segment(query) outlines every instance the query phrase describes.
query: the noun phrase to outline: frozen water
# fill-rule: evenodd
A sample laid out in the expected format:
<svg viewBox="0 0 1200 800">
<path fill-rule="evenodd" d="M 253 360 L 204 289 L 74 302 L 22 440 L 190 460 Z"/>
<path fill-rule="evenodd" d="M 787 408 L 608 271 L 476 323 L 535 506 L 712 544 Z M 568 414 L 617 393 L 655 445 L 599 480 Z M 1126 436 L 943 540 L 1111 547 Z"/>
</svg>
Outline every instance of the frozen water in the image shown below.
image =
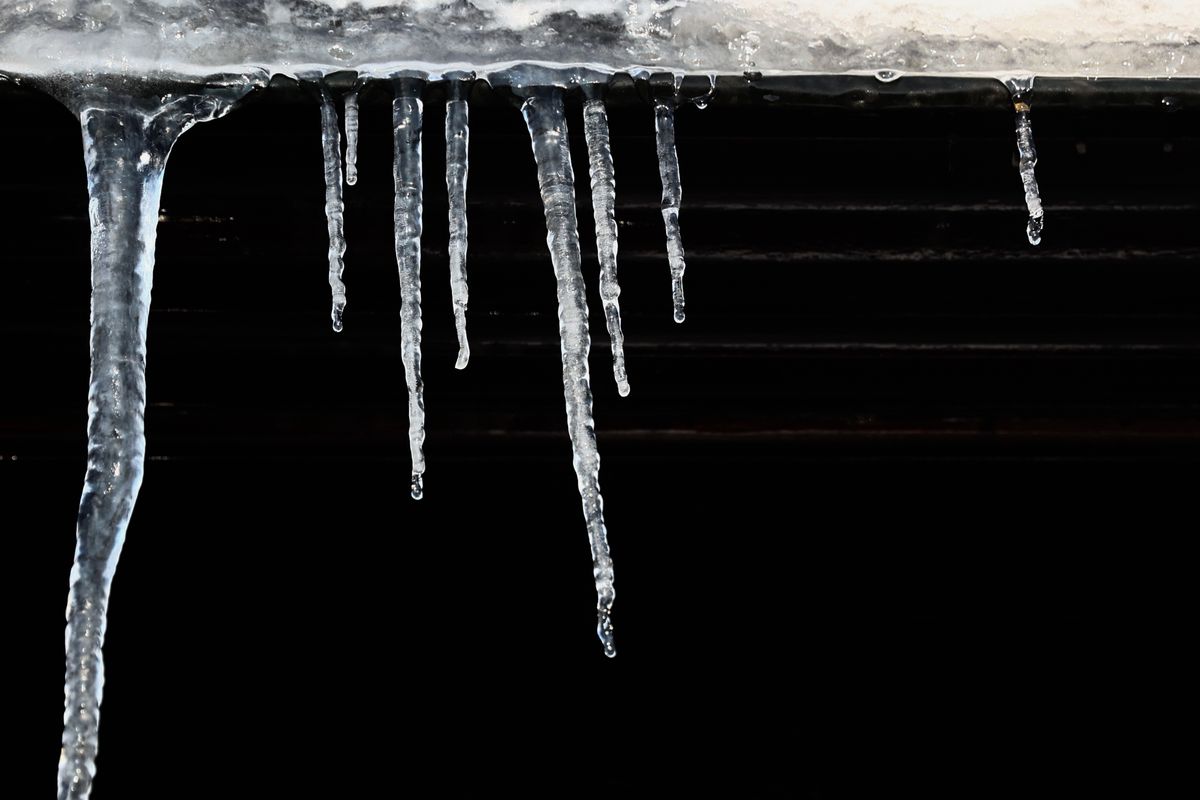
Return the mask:
<svg viewBox="0 0 1200 800">
<path fill-rule="evenodd" d="M 989 4 L 971 0 L 754 0 L 357 0 L 353 2 L 299 0 L 0 0 L 0 68 L 32 75 L 80 71 L 168 71 L 192 74 L 256 67 L 275 73 L 295 74 L 303 68 L 350 69 L 383 64 L 377 75 L 387 77 L 398 64 L 491 71 L 489 66 L 522 61 L 713 72 L 835 72 L 893 70 L 909 73 L 1005 75 L 1028 69 L 1043 75 L 1200 76 L 1200 5 L 1193 0 L 1019 0 Z"/>
<path fill-rule="evenodd" d="M 222 116 L 250 87 L 249 83 L 214 81 L 205 93 L 169 97 L 153 106 L 117 87 L 60 86 L 64 102 L 78 114 L 82 126 L 92 240 L 91 380 L 89 389 L 88 462 L 77 522 L 77 543 L 67 607 L 64 733 L 58 776 L 59 800 L 88 798 L 93 780 L 104 675 L 102 652 L 110 587 L 143 476 L 145 452 L 144 432 L 146 344 L 159 204 L 167 159 L 175 140 L 193 124 Z"/>
<path fill-rule="evenodd" d="M 574 179 L 562 91 L 556 88 L 532 90 L 523 104 L 522 111 L 530 134 L 547 225 L 547 240 L 558 288 L 558 311 L 565 401 L 575 469 L 591 546 L 598 603 L 597 631 L 608 657 L 616 654 L 610 611 L 615 597 L 613 565 L 608 545 L 599 480 L 600 459 L 596 441 L 588 363 L 590 344 L 586 290 L 581 267 L 581 251 L 575 206 Z"/>
<path fill-rule="evenodd" d="M 679 165 L 675 142 L 674 111 L 673 100 L 658 98 L 655 102 L 655 119 L 656 141 L 662 190 L 661 210 L 666 231 L 667 251 L 671 278 L 674 321 L 678 323 L 685 322 L 685 304 L 683 279 L 686 267 L 679 222 L 679 216 L 682 193 Z"/>
<path fill-rule="evenodd" d="M 625 366 L 624 343 L 619 304 L 620 289 L 617 278 L 617 228 L 615 214 L 615 177 L 606 110 L 601 99 L 588 99 L 583 108 L 585 136 L 588 148 L 593 210 L 596 233 L 598 259 L 600 263 L 600 293 L 611 343 L 614 377 L 620 396 L 628 396 L 630 389 Z"/>
<path fill-rule="evenodd" d="M 344 310 L 347 304 L 345 286 L 342 279 L 344 270 L 344 255 L 347 247 L 344 235 L 344 216 L 342 160 L 340 133 L 336 106 L 333 98 L 325 84 L 320 82 L 321 104 L 322 143 L 324 162 L 324 174 L 326 189 L 325 206 L 328 234 L 328 277 L 332 298 L 331 315 L 332 327 L 335 332 L 342 332 Z"/>
<path fill-rule="evenodd" d="M 424 390 L 421 375 L 421 252 L 423 179 L 421 162 L 422 148 L 421 144 L 423 104 L 420 96 L 422 84 L 404 77 L 396 80 L 393 107 L 395 202 L 394 209 L 395 249 L 401 289 L 401 315 L 402 357 L 408 391 L 409 435 L 412 468 L 411 496 L 418 500 L 423 497 L 425 464 L 423 447 L 425 436 Z"/>
<path fill-rule="evenodd" d="M 446 147 L 446 179 L 449 203 L 449 259 L 452 301 L 459 350 L 455 366 L 461 370 L 469 364 L 470 351 L 466 329 L 466 314 L 468 303 L 468 288 L 466 268 L 467 238 L 466 194 L 467 188 L 469 139 L 468 102 L 462 98 L 463 80 L 450 80 L 451 96 L 446 105 L 445 135 Z"/>
<path fill-rule="evenodd" d="M 402 358 L 407 384 L 412 497 L 424 495 L 424 401 L 421 375 L 422 85 L 419 78 L 453 78 L 445 116 L 451 293 L 459 348 L 456 367 L 466 367 L 468 106 L 462 92 L 467 74 L 510 85 L 520 93 L 537 168 L 558 295 L 564 394 L 573 460 L 592 552 L 597 599 L 597 630 L 608 656 L 616 655 L 611 617 L 615 581 L 604 521 L 588 362 L 590 337 L 562 87 L 631 73 L 857 73 L 890 82 L 910 74 L 1008 77 L 1015 74 L 1200 78 L 1200 2 L 1187 0 L 1019 0 L 989 5 L 970 0 L 756 0 L 354 0 L 0 0 L 0 71 L 55 87 L 83 124 L 92 232 L 92 324 L 87 473 L 80 508 L 67 614 L 64 734 L 59 774 L 59 798 L 87 798 L 92 784 L 103 679 L 102 646 L 109 589 L 141 481 L 144 457 L 145 353 L 157 210 L 167 157 L 176 138 L 193 123 L 218 117 L 269 74 L 303 76 L 319 85 L 333 328 L 340 331 L 345 304 L 343 186 L 357 183 L 358 96 L 345 95 L 346 148 L 343 162 L 336 102 L 323 77 L 344 70 L 366 79 L 398 77 L 394 105 L 395 248 L 401 288 Z M 618 391 L 629 394 L 618 298 L 614 171 L 604 104 L 593 91 L 584 107 L 602 296 Z M 658 96 L 654 112 L 675 320 L 684 321 L 684 255 L 679 227 L 681 190 L 674 124 L 676 97 Z M 1035 174 L 1037 157 L 1030 120 L 1031 80 L 1012 80 L 1020 172 L 1029 214 L 1028 241 L 1040 243 L 1044 215 Z M 165 95 L 137 84 L 146 75 L 160 82 L 189 78 L 191 89 Z"/>
<path fill-rule="evenodd" d="M 344 99 L 344 121 L 346 133 L 345 168 L 345 183 L 350 186 L 357 184 L 357 162 L 359 123 L 358 95 L 355 90 L 347 93 Z"/>
<path fill-rule="evenodd" d="M 1035 172 L 1037 161 L 1037 155 L 1030 118 L 1031 109 L 1028 97 L 1032 91 L 1034 79 L 1030 77 L 1010 78 L 1006 83 L 1011 93 L 1015 112 L 1019 170 L 1025 194 L 1025 200 L 1029 215 L 1027 226 L 1027 237 L 1030 243 L 1035 246 L 1041 243 L 1044 220 L 1044 211 Z"/>
</svg>

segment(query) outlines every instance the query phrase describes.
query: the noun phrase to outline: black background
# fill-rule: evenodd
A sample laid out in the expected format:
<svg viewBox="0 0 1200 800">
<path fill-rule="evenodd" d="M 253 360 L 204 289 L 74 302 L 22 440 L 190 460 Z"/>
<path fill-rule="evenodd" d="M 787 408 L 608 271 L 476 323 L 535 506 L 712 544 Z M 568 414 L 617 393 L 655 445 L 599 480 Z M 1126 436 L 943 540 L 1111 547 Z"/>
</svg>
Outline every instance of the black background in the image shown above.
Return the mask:
<svg viewBox="0 0 1200 800">
<path fill-rule="evenodd" d="M 469 369 L 456 373 L 448 284 L 440 102 L 426 106 L 424 286 L 428 474 L 424 501 L 411 501 L 392 226 L 388 98 L 364 96 L 359 186 L 347 189 L 346 332 L 329 331 L 318 107 L 282 91 L 184 135 L 171 157 L 162 203 L 149 352 L 148 465 L 112 596 L 96 796 L 394 796 L 430 780 L 435 795 L 630 793 L 635 790 L 775 797 L 1064 795 L 1156 781 L 1177 748 L 1148 719 L 1178 702 L 1167 691 L 1181 587 L 1172 568 L 1192 530 L 1194 469 L 1200 450 L 1199 116 L 1193 104 L 1148 85 L 1135 104 L 1033 106 L 1047 221 L 1043 247 L 1027 245 L 1010 110 L 1002 91 L 920 110 L 860 95 L 819 106 L 774 104 L 759 93 L 678 112 L 689 321 L 672 323 L 650 107 L 631 100 L 612 109 L 630 398 L 616 396 L 600 310 L 583 143 L 573 141 L 594 339 L 592 372 L 606 514 L 617 572 L 617 659 L 606 660 L 595 637 L 590 561 L 563 418 L 554 288 L 527 134 L 515 109 L 486 97 L 471 109 Z M 0 497 L 4 536 L 6 773 L 49 797 L 61 735 L 62 624 L 85 451 L 88 297 L 87 201 L 77 122 L 52 100 L 7 91 L 0 133 L 5 281 L 0 326 Z"/>
</svg>

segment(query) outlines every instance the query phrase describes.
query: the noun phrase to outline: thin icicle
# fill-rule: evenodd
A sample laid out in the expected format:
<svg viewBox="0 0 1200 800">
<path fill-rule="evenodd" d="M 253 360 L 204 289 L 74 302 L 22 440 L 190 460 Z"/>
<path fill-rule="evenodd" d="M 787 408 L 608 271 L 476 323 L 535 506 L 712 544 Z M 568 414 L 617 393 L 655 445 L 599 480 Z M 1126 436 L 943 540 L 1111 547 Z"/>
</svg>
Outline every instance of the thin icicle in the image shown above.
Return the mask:
<svg viewBox="0 0 1200 800">
<path fill-rule="evenodd" d="M 359 124 L 359 116 L 358 95 L 356 91 L 351 91 L 344 98 L 344 121 L 346 133 L 345 168 L 345 184 L 352 186 L 357 183 L 357 159 Z"/>
<path fill-rule="evenodd" d="M 94 775 L 104 674 L 102 652 L 110 587 L 143 476 L 145 449 L 144 431 L 146 340 L 160 199 L 166 162 L 176 138 L 192 124 L 221 116 L 250 88 L 248 84 L 221 95 L 183 96 L 164 106 L 139 111 L 133 98 L 77 97 L 68 102 L 80 112 L 89 195 L 89 214 L 92 232 L 91 375 L 89 390 L 88 462 L 77 522 L 77 542 L 67 607 L 64 733 L 58 773 L 59 800 L 82 800 L 89 796 Z"/>
<path fill-rule="evenodd" d="M 1041 243 L 1044 220 L 1044 212 L 1035 173 L 1037 157 L 1030 118 L 1030 106 L 1027 99 L 1027 94 L 1032 88 L 1032 79 L 1008 81 L 1016 115 L 1016 129 L 1019 160 L 1019 169 L 1025 193 L 1025 199 L 1029 214 L 1027 226 L 1027 238 L 1033 246 Z"/>
<path fill-rule="evenodd" d="M 455 368 L 461 370 L 469 364 L 470 351 L 466 328 L 466 314 L 468 302 L 468 286 L 466 269 L 467 237 L 466 194 L 467 187 L 469 130 L 467 101 L 457 96 L 458 81 L 452 81 L 452 89 L 455 93 L 446 104 L 445 136 L 446 144 L 446 179 L 449 201 L 449 264 L 453 308 L 459 348 Z"/>
<path fill-rule="evenodd" d="M 339 124 L 336 106 L 328 88 L 322 83 L 320 88 L 321 94 L 322 140 L 326 189 L 325 206 L 329 242 L 328 257 L 329 267 L 328 276 L 332 297 L 331 317 L 333 330 L 339 333 L 343 328 L 342 320 L 346 302 L 346 290 L 342 279 L 346 246 L 344 235 L 344 207 L 342 189 L 342 162 Z"/>
<path fill-rule="evenodd" d="M 678 159 L 675 143 L 674 107 L 662 98 L 655 100 L 656 137 L 660 176 L 663 189 L 661 207 L 666 230 L 668 256 L 672 281 L 672 292 L 675 322 L 682 323 L 685 319 L 685 305 L 683 285 L 683 278 L 686 267 L 679 223 L 679 213 L 682 193 Z"/>
<path fill-rule="evenodd" d="M 617 278 L 617 228 L 615 216 L 615 176 L 606 110 L 602 99 L 589 99 L 584 106 L 584 125 L 589 157 L 592 198 L 600 273 L 600 289 L 612 351 L 614 376 L 620 396 L 628 396 L 630 388 L 626 372 L 619 302 L 620 289 Z"/>
<path fill-rule="evenodd" d="M 423 446 L 425 436 L 423 386 L 421 375 L 421 252 L 423 179 L 421 160 L 422 105 L 420 84 L 404 79 L 395 81 L 395 95 L 393 104 L 395 205 L 394 210 L 395 248 L 401 290 L 402 356 L 408 390 L 409 434 L 412 465 L 411 496 L 419 501 L 423 496 L 423 476 L 425 469 Z"/>
<path fill-rule="evenodd" d="M 585 286 L 581 268 L 581 253 L 574 199 L 574 177 L 569 148 L 562 90 L 552 88 L 539 91 L 525 100 L 522 110 L 530 135 L 537 168 L 548 233 L 547 239 L 558 287 L 558 309 L 565 402 L 574 464 L 592 551 L 594 576 L 598 601 L 598 633 L 608 657 L 616 654 L 610 610 L 615 596 L 613 567 L 603 515 L 603 503 L 599 483 L 599 459 L 594 425 L 588 363 L 590 340 Z"/>
</svg>

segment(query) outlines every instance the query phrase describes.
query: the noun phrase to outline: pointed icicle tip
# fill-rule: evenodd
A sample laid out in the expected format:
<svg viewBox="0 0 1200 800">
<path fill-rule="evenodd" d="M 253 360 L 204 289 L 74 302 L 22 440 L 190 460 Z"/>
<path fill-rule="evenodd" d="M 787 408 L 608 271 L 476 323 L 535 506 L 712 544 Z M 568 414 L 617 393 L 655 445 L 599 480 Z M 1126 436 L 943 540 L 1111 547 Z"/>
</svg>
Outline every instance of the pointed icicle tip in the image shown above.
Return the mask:
<svg viewBox="0 0 1200 800">
<path fill-rule="evenodd" d="M 602 607 L 598 609 L 598 615 L 597 632 L 603 646 L 605 656 L 609 658 L 614 658 L 617 654 L 615 644 L 614 629 L 611 617 L 611 613 L 609 609 Z"/>
</svg>

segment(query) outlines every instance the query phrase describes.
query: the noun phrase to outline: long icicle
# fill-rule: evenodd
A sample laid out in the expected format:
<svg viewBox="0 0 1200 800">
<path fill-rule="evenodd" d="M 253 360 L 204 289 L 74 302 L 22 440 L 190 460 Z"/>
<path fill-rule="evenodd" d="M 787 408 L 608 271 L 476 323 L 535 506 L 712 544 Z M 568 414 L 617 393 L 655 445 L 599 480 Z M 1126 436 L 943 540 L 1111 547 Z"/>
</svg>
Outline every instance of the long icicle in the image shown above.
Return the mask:
<svg viewBox="0 0 1200 800">
<path fill-rule="evenodd" d="M 326 85 L 322 81 L 320 85 L 321 99 L 322 141 L 324 161 L 324 175 L 326 188 L 325 203 L 329 244 L 328 251 L 328 280 L 331 290 L 332 300 L 331 317 L 333 331 L 340 332 L 343 328 L 343 316 L 346 303 L 346 290 L 342 279 L 346 246 L 344 235 L 344 217 L 342 160 L 339 124 L 336 104 Z"/>
<path fill-rule="evenodd" d="M 90 793 L 94 776 L 104 675 L 102 652 L 111 584 L 143 476 L 145 449 L 144 425 L 146 344 L 157 224 L 165 165 L 175 140 L 192 124 L 221 116 L 251 87 L 247 83 L 223 95 L 182 96 L 167 105 L 140 111 L 132 97 L 79 97 L 68 103 L 79 110 L 83 136 L 92 235 L 91 372 L 89 391 L 88 462 L 77 522 L 77 543 L 67 606 L 64 732 L 58 772 L 59 800 L 84 800 Z"/>
<path fill-rule="evenodd" d="M 394 210 L 395 250 L 401 290 L 402 356 L 408 391 L 409 435 L 412 466 L 411 496 L 419 501 L 423 496 L 423 476 L 425 469 L 423 446 L 425 437 L 423 387 L 421 375 L 421 250 L 423 181 L 421 160 L 422 104 L 421 95 L 422 84 L 418 81 L 402 78 L 394 81 L 395 93 L 393 104 L 395 201 Z"/>
<path fill-rule="evenodd" d="M 451 80 L 451 95 L 446 105 L 445 135 L 446 147 L 446 180 L 449 202 L 449 263 L 452 301 L 459 348 L 455 368 L 461 370 L 468 365 L 470 353 L 466 327 L 466 315 L 468 303 L 468 286 L 466 269 L 467 237 L 466 193 L 467 189 L 469 131 L 468 102 L 461 97 L 462 81 Z"/>
<path fill-rule="evenodd" d="M 1040 245 L 1044 221 L 1044 211 L 1035 172 L 1037 157 L 1030 117 L 1031 108 L 1028 102 L 1028 95 L 1032 88 L 1033 78 L 1009 80 L 1007 84 L 1012 96 L 1016 118 L 1015 122 L 1019 160 L 1019 170 L 1024 190 L 1029 217 L 1027 225 L 1027 236 L 1031 245 Z"/>
<path fill-rule="evenodd" d="M 600 290 L 611 346 L 614 378 L 621 396 L 628 396 L 630 389 L 626 371 L 619 301 L 620 289 L 617 278 L 617 228 L 615 216 L 615 173 L 610 143 L 608 121 L 604 102 L 599 99 L 588 99 L 584 105 L 584 127 L 589 156 L 592 199 L 600 273 Z"/>
<path fill-rule="evenodd" d="M 358 176 L 357 161 L 359 126 L 359 111 L 357 91 L 352 91 L 346 94 L 344 101 L 344 121 L 346 133 L 345 166 L 345 184 L 351 186 L 356 185 Z"/>
<path fill-rule="evenodd" d="M 547 239 L 558 287 L 558 309 L 565 401 L 574 465 L 592 552 L 598 616 L 597 631 L 608 657 L 616 654 L 611 614 L 615 594 L 613 567 L 603 515 L 603 503 L 599 483 L 599 458 L 594 425 L 588 363 L 590 340 L 585 286 L 581 266 L 581 252 L 574 201 L 574 177 L 569 148 L 562 90 L 555 88 L 536 91 L 523 102 L 522 110 L 531 138 L 548 232 Z"/>
<path fill-rule="evenodd" d="M 662 189 L 661 209 L 666 231 L 668 256 L 672 282 L 673 313 L 675 322 L 682 323 L 685 319 L 685 307 L 683 278 L 686 267 L 679 223 L 679 215 L 682 193 L 678 158 L 675 143 L 674 110 L 673 104 L 662 98 L 656 98 L 655 104 L 656 143 Z"/>
</svg>

